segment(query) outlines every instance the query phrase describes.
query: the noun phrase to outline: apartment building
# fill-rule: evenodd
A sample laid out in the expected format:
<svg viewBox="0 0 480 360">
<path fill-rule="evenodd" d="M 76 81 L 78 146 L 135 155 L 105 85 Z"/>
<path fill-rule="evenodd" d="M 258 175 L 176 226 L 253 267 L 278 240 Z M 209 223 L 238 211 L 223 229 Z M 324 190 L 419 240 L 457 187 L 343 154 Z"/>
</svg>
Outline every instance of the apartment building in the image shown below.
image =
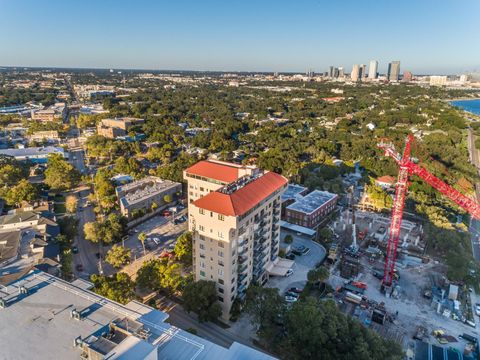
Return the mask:
<svg viewBox="0 0 480 360">
<path fill-rule="evenodd" d="M 215 281 L 217 285 L 218 299 L 222 307 L 222 317 L 228 319 L 232 304 L 236 298 L 243 299 L 248 286 L 252 283 L 264 284 L 268 279 L 269 272 L 279 260 L 278 258 L 280 235 L 281 196 L 287 186 L 287 179 L 273 172 L 263 171 L 253 166 L 240 165 L 218 161 L 210 160 L 200 162 L 185 170 L 184 178 L 188 183 L 189 213 L 189 229 L 193 235 L 193 257 L 195 279 Z"/>
<path fill-rule="evenodd" d="M 123 118 L 106 119 L 102 119 L 100 123 L 97 126 L 97 134 L 109 138 L 114 138 L 122 136 L 126 136 L 129 130 L 132 126 L 144 124 L 145 120 L 143 119 L 127 117 L 121 117 Z"/>
<path fill-rule="evenodd" d="M 175 201 L 182 191 L 182 184 L 168 180 L 164 180 L 160 178 L 152 176 L 149 176 L 140 180 L 116 187 L 116 192 L 120 205 L 122 215 L 130 218 L 137 213 L 142 214 L 154 209 L 155 208 L 162 208 L 174 201 Z M 165 201 L 167 195 L 171 199 L 170 203 Z"/>
</svg>

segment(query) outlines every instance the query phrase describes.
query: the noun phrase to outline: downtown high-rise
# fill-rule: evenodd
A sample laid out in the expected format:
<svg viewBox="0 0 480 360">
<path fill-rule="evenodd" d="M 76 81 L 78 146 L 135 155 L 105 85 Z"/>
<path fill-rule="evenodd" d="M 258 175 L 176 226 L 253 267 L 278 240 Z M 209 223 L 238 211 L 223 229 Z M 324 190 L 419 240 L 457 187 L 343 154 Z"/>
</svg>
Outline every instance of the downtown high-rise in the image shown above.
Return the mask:
<svg viewBox="0 0 480 360">
<path fill-rule="evenodd" d="M 397 81 L 399 80 L 400 72 L 400 61 L 393 61 L 389 63 L 388 68 L 387 77 L 389 81 Z"/>
<path fill-rule="evenodd" d="M 371 60 L 369 65 L 368 78 L 371 79 L 376 79 L 378 76 L 378 61 L 374 60 Z"/>
</svg>

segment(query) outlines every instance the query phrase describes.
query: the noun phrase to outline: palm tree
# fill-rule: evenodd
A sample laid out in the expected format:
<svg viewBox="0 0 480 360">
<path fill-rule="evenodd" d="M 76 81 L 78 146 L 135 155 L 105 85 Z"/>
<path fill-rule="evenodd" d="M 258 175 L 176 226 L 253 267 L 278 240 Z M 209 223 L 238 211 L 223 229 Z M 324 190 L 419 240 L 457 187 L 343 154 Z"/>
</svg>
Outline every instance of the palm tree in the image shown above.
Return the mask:
<svg viewBox="0 0 480 360">
<path fill-rule="evenodd" d="M 141 232 L 138 236 L 138 240 L 142 243 L 143 251 L 144 251 L 144 255 L 146 255 L 145 242 L 145 241 L 147 237 L 147 235 L 143 232 Z"/>
</svg>

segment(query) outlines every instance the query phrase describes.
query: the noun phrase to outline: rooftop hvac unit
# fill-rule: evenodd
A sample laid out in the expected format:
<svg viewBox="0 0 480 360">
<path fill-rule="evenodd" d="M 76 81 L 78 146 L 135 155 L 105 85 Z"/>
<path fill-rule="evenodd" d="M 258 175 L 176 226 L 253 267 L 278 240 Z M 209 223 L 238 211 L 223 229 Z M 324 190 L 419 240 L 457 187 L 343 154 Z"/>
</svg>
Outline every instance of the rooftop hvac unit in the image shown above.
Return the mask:
<svg viewBox="0 0 480 360">
<path fill-rule="evenodd" d="M 76 320 L 81 320 L 81 316 L 80 312 L 78 312 L 75 308 L 73 309 L 72 309 L 70 313 L 70 317 Z"/>
</svg>

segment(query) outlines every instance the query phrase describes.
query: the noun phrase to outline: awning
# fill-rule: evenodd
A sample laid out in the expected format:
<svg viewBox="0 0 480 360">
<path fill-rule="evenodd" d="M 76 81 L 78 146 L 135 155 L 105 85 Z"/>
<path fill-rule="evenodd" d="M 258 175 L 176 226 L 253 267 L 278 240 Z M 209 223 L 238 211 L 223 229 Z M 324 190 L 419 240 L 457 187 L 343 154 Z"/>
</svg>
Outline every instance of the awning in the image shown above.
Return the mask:
<svg viewBox="0 0 480 360">
<path fill-rule="evenodd" d="M 316 233 L 316 231 L 296 224 L 294 224 L 281 220 L 279 225 L 283 228 L 287 229 L 294 232 L 298 232 L 308 236 L 313 237 Z"/>
<path fill-rule="evenodd" d="M 267 267 L 267 271 L 269 275 L 276 276 L 285 276 L 288 270 L 292 268 L 295 262 L 292 260 L 285 259 L 281 258 L 277 258 L 275 261 L 270 263 Z"/>
</svg>

